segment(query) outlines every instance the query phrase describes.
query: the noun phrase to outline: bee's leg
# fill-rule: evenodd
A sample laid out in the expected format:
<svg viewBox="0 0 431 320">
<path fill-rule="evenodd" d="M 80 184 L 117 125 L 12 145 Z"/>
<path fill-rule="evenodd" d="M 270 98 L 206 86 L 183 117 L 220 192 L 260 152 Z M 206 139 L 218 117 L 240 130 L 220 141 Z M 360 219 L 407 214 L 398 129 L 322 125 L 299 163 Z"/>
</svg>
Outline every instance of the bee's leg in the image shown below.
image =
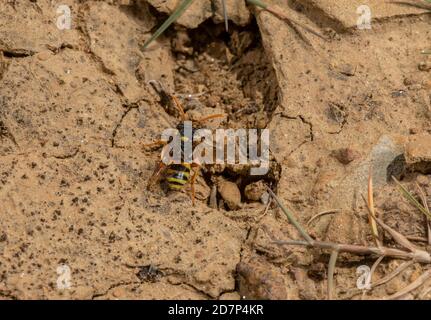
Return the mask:
<svg viewBox="0 0 431 320">
<path fill-rule="evenodd" d="M 202 123 L 212 119 L 221 118 L 225 117 L 225 115 L 223 114 L 215 114 L 211 115 L 201 118 L 195 121 L 201 123 Z"/>
<path fill-rule="evenodd" d="M 184 109 L 181 104 L 177 97 L 175 95 L 171 95 L 172 100 L 173 99 L 175 106 L 179 112 L 181 119 L 181 121 L 186 121 L 187 119 L 187 115 L 185 113 Z"/>
<path fill-rule="evenodd" d="M 167 142 L 163 140 L 159 140 L 155 141 L 151 143 L 147 144 L 143 144 L 142 147 L 145 148 L 151 148 L 163 146 L 167 144 Z"/>
<path fill-rule="evenodd" d="M 195 167 L 193 170 L 194 172 L 191 178 L 190 182 L 191 188 L 191 192 L 192 204 L 194 207 L 195 203 L 195 182 L 197 177 L 200 170 L 200 165 L 196 164 L 193 164 L 191 165 Z"/>
</svg>

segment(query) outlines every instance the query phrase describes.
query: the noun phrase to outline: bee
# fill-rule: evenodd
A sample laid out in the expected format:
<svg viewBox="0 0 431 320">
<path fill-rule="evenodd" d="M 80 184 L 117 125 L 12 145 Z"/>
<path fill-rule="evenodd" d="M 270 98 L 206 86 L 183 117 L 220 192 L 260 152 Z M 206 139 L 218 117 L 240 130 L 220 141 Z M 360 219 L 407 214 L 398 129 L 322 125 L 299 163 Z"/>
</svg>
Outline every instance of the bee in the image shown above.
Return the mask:
<svg viewBox="0 0 431 320">
<path fill-rule="evenodd" d="M 192 204 L 195 205 L 195 182 L 201 167 L 201 163 L 195 162 L 190 163 L 184 162 L 185 156 L 184 144 L 190 139 L 186 136 L 185 131 L 184 122 L 189 120 L 181 104 L 176 96 L 169 94 L 169 96 L 174 103 L 173 105 L 177 110 L 180 116 L 181 122 L 176 127 L 180 136 L 181 144 L 181 163 L 170 163 L 166 164 L 164 160 L 168 151 L 167 144 L 168 142 L 164 140 L 158 140 L 152 143 L 144 145 L 144 147 L 163 147 L 161 155 L 161 159 L 157 163 L 155 169 L 148 182 L 147 187 L 149 191 L 154 184 L 163 180 L 166 182 L 168 190 L 173 191 L 181 191 L 187 183 L 190 183 L 191 189 L 191 196 Z M 197 127 L 195 125 L 196 123 L 200 125 L 209 120 L 224 117 L 224 114 L 214 114 L 194 121 L 192 124 L 192 136 Z M 167 91 L 163 90 L 165 95 Z"/>
</svg>

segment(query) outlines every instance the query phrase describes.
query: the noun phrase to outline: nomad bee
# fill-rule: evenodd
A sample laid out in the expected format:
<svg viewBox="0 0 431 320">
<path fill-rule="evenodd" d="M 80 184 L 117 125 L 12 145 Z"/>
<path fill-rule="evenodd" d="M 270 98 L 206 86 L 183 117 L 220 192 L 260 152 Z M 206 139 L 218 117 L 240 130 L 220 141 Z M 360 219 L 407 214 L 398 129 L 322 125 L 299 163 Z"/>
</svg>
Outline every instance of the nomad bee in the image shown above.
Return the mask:
<svg viewBox="0 0 431 320">
<path fill-rule="evenodd" d="M 169 190 L 177 191 L 182 189 L 186 184 L 190 182 L 191 188 L 191 197 L 193 205 L 195 201 L 195 190 L 194 185 L 200 168 L 200 164 L 193 162 L 192 163 L 184 162 L 185 156 L 185 144 L 189 139 L 185 133 L 184 122 L 188 120 L 188 118 L 184 111 L 184 110 L 179 101 L 174 95 L 169 95 L 180 115 L 181 121 L 176 127 L 181 141 L 181 163 L 175 163 L 167 164 L 164 160 L 167 152 L 166 147 L 168 142 L 163 140 L 159 140 L 153 143 L 145 145 L 145 147 L 165 146 L 162 151 L 161 158 L 158 162 L 154 171 L 148 182 L 147 189 L 163 178 L 166 183 Z M 200 119 L 194 122 L 200 124 L 208 120 L 223 117 L 221 114 L 215 114 Z M 192 126 L 192 137 L 195 127 Z"/>
</svg>

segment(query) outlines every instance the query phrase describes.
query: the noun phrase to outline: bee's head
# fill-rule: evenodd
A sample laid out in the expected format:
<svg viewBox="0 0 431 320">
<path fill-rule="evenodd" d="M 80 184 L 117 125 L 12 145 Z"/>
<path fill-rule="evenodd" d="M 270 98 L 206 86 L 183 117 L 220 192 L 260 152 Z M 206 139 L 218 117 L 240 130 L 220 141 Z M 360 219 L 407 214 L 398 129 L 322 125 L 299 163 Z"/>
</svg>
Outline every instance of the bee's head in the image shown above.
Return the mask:
<svg viewBox="0 0 431 320">
<path fill-rule="evenodd" d="M 179 133 L 181 136 L 181 137 L 185 136 L 185 124 L 182 122 L 178 124 L 176 128 L 179 132 Z M 194 135 L 195 129 L 192 125 L 191 131 L 192 129 L 192 136 Z"/>
</svg>

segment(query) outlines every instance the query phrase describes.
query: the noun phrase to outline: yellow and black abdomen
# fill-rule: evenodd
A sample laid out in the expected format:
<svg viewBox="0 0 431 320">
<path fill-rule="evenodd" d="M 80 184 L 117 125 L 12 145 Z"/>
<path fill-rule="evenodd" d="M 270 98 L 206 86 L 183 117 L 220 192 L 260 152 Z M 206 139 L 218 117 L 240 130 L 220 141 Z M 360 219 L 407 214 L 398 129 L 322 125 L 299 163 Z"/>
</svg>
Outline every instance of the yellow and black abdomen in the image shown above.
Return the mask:
<svg viewBox="0 0 431 320">
<path fill-rule="evenodd" d="M 169 189 L 172 190 L 178 190 L 182 189 L 184 185 L 188 182 L 190 178 L 191 168 L 190 164 L 186 163 L 181 163 L 183 164 L 176 164 L 170 165 L 167 171 L 166 181 Z"/>
</svg>

